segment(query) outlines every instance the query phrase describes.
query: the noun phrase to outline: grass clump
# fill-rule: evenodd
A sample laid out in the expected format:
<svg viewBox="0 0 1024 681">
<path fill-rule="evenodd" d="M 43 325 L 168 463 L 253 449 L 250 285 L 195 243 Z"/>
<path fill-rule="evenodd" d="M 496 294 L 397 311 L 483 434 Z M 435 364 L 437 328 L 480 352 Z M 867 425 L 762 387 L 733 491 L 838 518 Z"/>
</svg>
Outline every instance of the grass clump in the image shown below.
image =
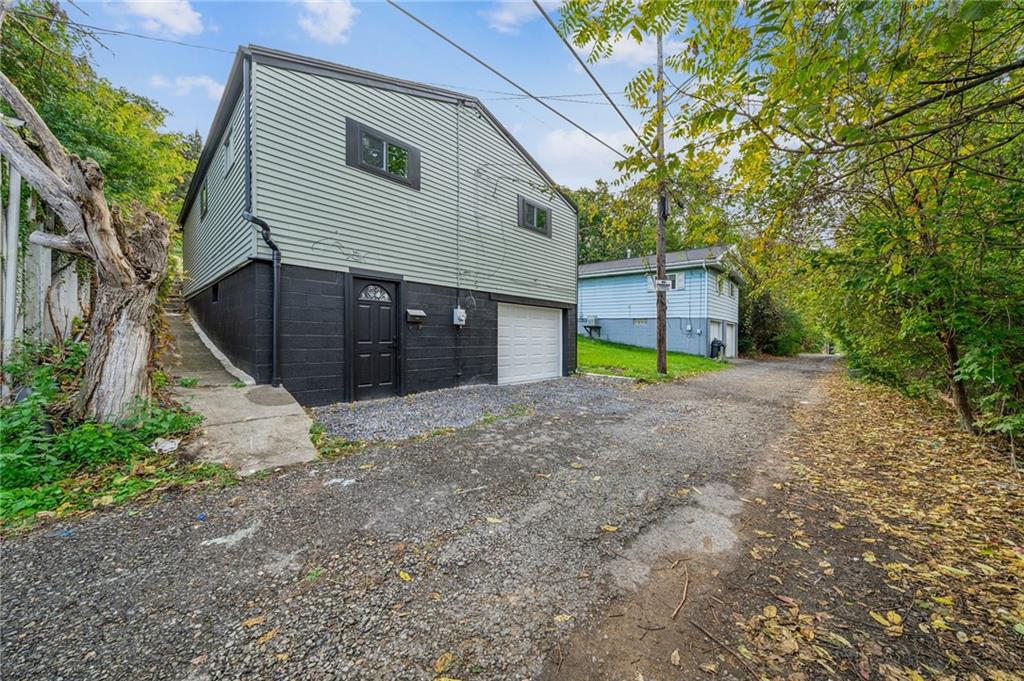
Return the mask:
<svg viewBox="0 0 1024 681">
<path fill-rule="evenodd" d="M 159 486 L 174 486 L 225 475 L 219 466 L 181 463 L 175 454 L 155 454 L 149 447 L 158 438 L 184 437 L 201 422 L 201 416 L 176 405 L 140 401 L 121 422 L 77 421 L 70 416 L 71 402 L 76 392 L 87 351 L 86 343 L 74 342 L 51 346 L 23 343 L 4 367 L 15 389 L 15 400 L 0 407 L 0 525 L 24 524 L 40 513 L 59 515 L 122 501 Z"/>
<path fill-rule="evenodd" d="M 360 440 L 348 440 L 344 438 L 328 434 L 323 423 L 318 421 L 314 421 L 309 432 L 311 442 L 321 458 L 325 459 L 340 458 L 356 452 L 364 448 L 367 444 Z"/>
<path fill-rule="evenodd" d="M 667 352 L 668 374 L 664 375 L 658 374 L 656 351 L 652 349 L 613 343 L 580 337 L 577 342 L 577 368 L 579 372 L 617 375 L 630 377 L 647 382 L 655 382 L 682 378 L 712 371 L 716 371 L 728 366 L 728 364 L 700 356 L 677 352 Z"/>
</svg>

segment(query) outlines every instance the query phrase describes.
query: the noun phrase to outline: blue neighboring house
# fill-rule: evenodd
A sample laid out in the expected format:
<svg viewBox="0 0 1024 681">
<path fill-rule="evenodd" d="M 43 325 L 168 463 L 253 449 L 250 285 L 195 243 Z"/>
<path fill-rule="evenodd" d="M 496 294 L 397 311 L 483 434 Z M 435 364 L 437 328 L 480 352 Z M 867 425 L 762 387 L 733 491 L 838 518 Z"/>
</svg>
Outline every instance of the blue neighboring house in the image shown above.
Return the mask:
<svg viewBox="0 0 1024 681">
<path fill-rule="evenodd" d="M 738 311 L 740 276 L 730 264 L 736 257 L 736 246 L 713 246 L 666 253 L 666 272 L 674 287 L 667 294 L 668 311 L 667 338 L 669 350 L 709 356 L 712 341 L 717 338 L 725 343 L 725 356 L 736 357 L 739 317 Z M 577 333 L 602 340 L 644 347 L 656 347 L 656 296 L 654 284 L 655 258 L 651 255 L 640 257 L 580 265 L 579 269 Z"/>
</svg>

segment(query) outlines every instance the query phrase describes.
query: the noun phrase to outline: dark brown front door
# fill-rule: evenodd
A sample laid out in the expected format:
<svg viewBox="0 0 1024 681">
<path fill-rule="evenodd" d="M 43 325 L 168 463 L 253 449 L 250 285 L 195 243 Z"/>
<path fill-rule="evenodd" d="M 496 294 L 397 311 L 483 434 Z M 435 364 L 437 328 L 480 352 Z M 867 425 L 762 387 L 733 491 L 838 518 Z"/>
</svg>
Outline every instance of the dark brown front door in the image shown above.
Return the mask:
<svg viewBox="0 0 1024 681">
<path fill-rule="evenodd" d="M 394 283 L 374 280 L 354 279 L 354 325 L 353 334 L 354 352 L 355 400 L 369 399 L 394 395 L 398 390 L 398 343 L 396 319 L 396 288 Z"/>
</svg>

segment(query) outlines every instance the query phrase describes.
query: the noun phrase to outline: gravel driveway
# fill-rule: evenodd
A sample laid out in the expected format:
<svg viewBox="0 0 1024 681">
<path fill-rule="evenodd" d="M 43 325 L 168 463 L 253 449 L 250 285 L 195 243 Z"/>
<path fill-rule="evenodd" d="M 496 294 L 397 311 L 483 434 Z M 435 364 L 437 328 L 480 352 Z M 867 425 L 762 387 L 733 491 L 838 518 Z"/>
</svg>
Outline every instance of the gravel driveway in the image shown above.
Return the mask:
<svg viewBox="0 0 1024 681">
<path fill-rule="evenodd" d="M 517 385 L 480 385 L 418 393 L 406 396 L 351 403 L 339 403 L 313 409 L 316 419 L 324 424 L 327 433 L 349 440 L 378 441 L 403 439 L 445 428 L 461 428 L 477 422 L 488 415 L 497 417 L 523 413 L 536 409 L 545 410 L 573 404 L 583 406 L 599 404 L 602 411 L 611 411 L 626 387 L 632 387 L 633 382 L 627 379 L 608 377 L 579 376 Z"/>
<path fill-rule="evenodd" d="M 550 386 L 567 391 L 559 401 L 540 405 L 532 415 L 514 417 L 411 444 L 368 448 L 347 459 L 301 466 L 215 492 L 172 494 L 147 507 L 137 505 L 3 542 L 0 678 L 6 679 L 434 679 L 438 669 L 457 679 L 523 679 L 538 676 L 557 646 L 598 613 L 611 596 L 642 581 L 652 565 L 636 549 L 653 543 L 696 542 L 697 533 L 668 523 L 695 503 L 696 494 L 676 493 L 681 486 L 707 490 L 716 498 L 742 487 L 789 421 L 788 412 L 812 393 L 815 377 L 830 367 L 826 360 L 802 359 L 782 362 L 750 363 L 683 382 L 638 388 L 567 381 Z"/>
</svg>

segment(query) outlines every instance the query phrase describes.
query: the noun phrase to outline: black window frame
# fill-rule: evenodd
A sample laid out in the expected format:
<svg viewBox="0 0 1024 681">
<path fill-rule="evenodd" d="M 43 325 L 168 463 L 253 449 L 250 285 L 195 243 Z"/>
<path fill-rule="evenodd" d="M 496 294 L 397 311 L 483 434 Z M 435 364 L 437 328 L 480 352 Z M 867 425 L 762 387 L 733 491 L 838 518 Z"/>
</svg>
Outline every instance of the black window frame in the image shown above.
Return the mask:
<svg viewBox="0 0 1024 681">
<path fill-rule="evenodd" d="M 203 183 L 200 190 L 200 220 L 204 219 L 208 212 L 208 198 L 207 181 L 204 179 Z"/>
<path fill-rule="evenodd" d="M 351 118 L 346 118 L 346 165 L 378 176 L 419 191 L 421 184 L 421 155 L 419 149 L 390 135 L 379 131 Z M 401 148 L 407 152 L 407 173 L 404 177 L 366 163 L 362 159 L 362 138 L 364 134 L 377 138 L 386 144 Z"/>
<path fill-rule="evenodd" d="M 517 225 L 532 232 L 550 237 L 552 232 L 552 211 L 550 207 L 541 204 L 524 196 L 520 195 L 517 198 Z M 546 228 L 542 230 L 533 225 L 528 224 L 526 220 L 527 210 L 527 206 L 533 206 L 536 211 L 543 211 L 546 215 Z"/>
</svg>

